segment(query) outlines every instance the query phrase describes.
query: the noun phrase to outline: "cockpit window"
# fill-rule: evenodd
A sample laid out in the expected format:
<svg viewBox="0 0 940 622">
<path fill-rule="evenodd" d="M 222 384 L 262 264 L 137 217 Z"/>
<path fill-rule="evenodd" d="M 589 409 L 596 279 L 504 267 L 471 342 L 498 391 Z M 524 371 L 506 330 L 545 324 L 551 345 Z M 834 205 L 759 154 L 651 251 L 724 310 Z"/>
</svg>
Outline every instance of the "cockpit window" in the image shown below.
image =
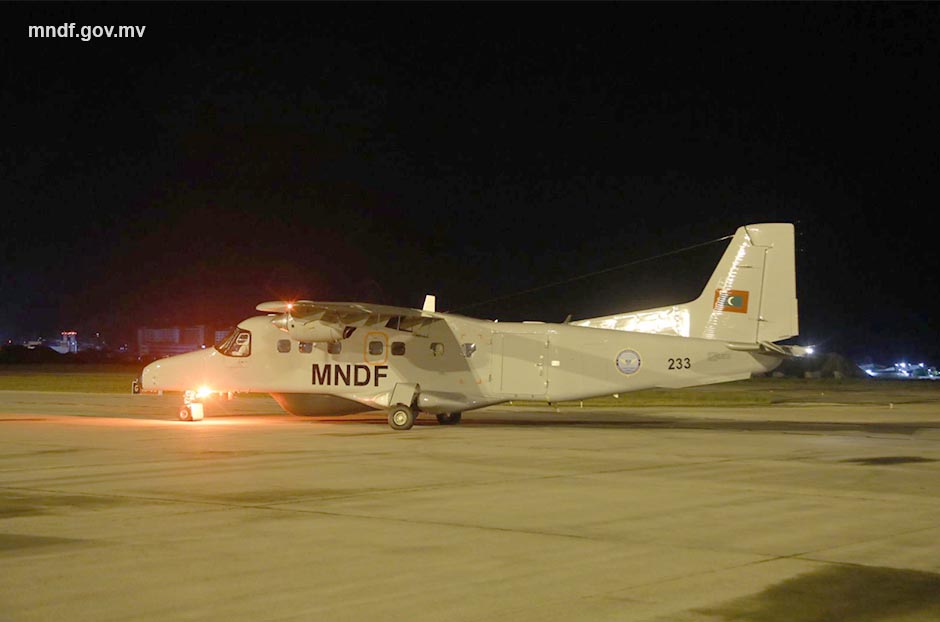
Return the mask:
<svg viewBox="0 0 940 622">
<path fill-rule="evenodd" d="M 249 331 L 235 327 L 229 334 L 214 346 L 223 355 L 235 357 L 248 357 L 251 353 L 251 335 Z"/>
<path fill-rule="evenodd" d="M 238 327 L 230 327 L 222 338 L 218 339 L 214 345 L 215 348 L 218 349 L 231 338 L 234 333 L 238 331 Z"/>
</svg>

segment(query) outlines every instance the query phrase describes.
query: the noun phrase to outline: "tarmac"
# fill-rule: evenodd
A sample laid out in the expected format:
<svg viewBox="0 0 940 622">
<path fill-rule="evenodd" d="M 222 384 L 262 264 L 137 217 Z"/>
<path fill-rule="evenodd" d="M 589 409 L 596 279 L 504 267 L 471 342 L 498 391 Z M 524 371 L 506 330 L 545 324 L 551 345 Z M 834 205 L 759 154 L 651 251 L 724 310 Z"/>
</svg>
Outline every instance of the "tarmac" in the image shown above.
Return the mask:
<svg viewBox="0 0 940 622">
<path fill-rule="evenodd" d="M 0 620 L 414 620 L 847 621 L 940 621 L 940 414 L 936 404 L 816 404 L 751 408 L 634 408 L 605 410 L 498 407 L 467 413 L 459 426 L 440 426 L 429 416 L 408 432 L 391 431 L 381 413 L 312 420 L 281 414 L 273 400 L 253 396 L 212 402 L 202 423 L 177 422 L 178 396 L 0 392 Z"/>
</svg>

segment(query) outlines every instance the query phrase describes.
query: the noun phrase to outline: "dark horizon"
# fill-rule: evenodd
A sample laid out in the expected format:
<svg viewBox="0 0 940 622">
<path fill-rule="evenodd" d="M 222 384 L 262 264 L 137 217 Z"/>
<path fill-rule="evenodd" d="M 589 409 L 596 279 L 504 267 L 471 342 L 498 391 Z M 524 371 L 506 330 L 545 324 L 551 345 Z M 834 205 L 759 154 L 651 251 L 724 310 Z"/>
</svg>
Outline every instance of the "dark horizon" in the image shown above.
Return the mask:
<svg viewBox="0 0 940 622">
<path fill-rule="evenodd" d="M 281 298 L 370 301 L 414 307 L 433 292 L 440 308 L 482 317 L 555 321 L 681 302 L 697 296 L 723 247 L 714 245 L 518 297 L 502 297 L 729 235 L 740 225 L 758 222 L 795 222 L 802 342 L 857 358 L 940 361 L 934 267 L 938 258 L 928 217 L 938 204 L 940 4 L 641 4 L 439 4 L 4 5 L 11 29 L 2 100 L 10 134 L 0 147 L 4 268 L 0 289 L 0 339 L 63 331 L 99 332 L 111 343 L 132 339 L 137 326 L 232 323 L 253 314 L 256 303 Z M 146 25 L 140 39 L 29 39 L 28 25 Z"/>
</svg>

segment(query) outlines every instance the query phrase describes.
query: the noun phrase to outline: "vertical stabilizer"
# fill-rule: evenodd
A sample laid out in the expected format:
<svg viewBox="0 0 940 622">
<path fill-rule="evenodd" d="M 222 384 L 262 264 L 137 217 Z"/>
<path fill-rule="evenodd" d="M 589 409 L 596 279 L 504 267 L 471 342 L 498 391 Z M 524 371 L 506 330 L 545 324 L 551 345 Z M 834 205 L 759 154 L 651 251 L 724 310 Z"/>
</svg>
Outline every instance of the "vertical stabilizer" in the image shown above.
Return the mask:
<svg viewBox="0 0 940 622">
<path fill-rule="evenodd" d="M 628 331 L 702 338 L 742 343 L 774 342 L 798 335 L 798 322 L 795 275 L 794 227 L 788 223 L 767 223 L 741 226 L 736 232 L 701 295 L 690 303 L 630 312 L 573 322 L 577 325 Z"/>
<path fill-rule="evenodd" d="M 699 298 L 689 304 L 691 327 L 690 336 L 727 341 L 752 343 L 779 341 L 798 334 L 795 280 L 794 231 L 792 224 L 783 223 L 744 225 L 738 229 Z"/>
</svg>

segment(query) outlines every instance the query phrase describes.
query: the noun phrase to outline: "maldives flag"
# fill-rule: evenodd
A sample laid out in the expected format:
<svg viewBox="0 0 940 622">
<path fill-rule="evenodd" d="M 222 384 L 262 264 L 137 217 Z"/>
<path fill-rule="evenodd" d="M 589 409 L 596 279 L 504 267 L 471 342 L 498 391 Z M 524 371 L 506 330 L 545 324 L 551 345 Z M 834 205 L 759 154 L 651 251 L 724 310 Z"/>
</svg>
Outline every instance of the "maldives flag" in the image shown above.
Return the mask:
<svg viewBox="0 0 940 622">
<path fill-rule="evenodd" d="M 747 313 L 749 292 L 744 290 L 723 290 L 719 289 L 715 291 L 714 306 L 714 310 L 738 313 Z"/>
</svg>

